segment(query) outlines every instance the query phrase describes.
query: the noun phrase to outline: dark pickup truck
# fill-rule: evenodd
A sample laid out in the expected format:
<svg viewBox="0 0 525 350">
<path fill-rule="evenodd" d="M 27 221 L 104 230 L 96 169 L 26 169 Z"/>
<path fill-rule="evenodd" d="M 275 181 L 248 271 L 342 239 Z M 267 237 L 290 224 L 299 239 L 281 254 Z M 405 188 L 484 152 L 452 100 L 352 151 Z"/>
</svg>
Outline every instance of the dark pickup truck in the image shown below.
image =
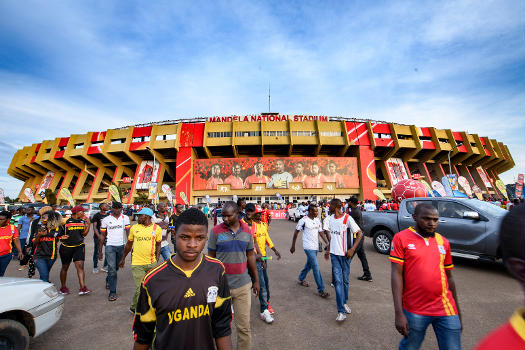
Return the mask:
<svg viewBox="0 0 525 350">
<path fill-rule="evenodd" d="M 386 254 L 390 253 L 390 246 L 394 234 L 415 224 L 412 215 L 417 204 L 422 203 L 429 203 L 437 208 L 439 215 L 438 232 L 448 239 L 451 245 L 452 255 L 466 258 L 494 260 L 500 258 L 499 242 L 498 235 L 501 221 L 507 211 L 492 204 L 474 199 L 438 197 L 416 198 L 406 199 L 401 202 L 399 211 L 381 211 L 363 212 L 364 227 L 363 231 L 366 236 L 372 237 L 374 247 L 378 253 Z"/>
</svg>

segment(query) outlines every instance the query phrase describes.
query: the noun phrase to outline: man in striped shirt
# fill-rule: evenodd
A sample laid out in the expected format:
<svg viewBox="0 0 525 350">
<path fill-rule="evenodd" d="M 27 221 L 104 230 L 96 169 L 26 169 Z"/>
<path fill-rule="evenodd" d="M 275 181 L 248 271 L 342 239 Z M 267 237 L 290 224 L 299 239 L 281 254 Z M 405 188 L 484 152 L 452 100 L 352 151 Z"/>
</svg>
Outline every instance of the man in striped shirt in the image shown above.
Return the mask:
<svg viewBox="0 0 525 350">
<path fill-rule="evenodd" d="M 233 305 L 234 315 L 234 321 L 237 328 L 237 347 L 242 350 L 250 348 L 251 341 L 250 318 L 251 301 L 250 290 L 257 296 L 259 292 L 259 284 L 254 251 L 254 244 L 251 231 L 247 224 L 239 221 L 238 214 L 239 210 L 236 202 L 226 202 L 222 209 L 222 217 L 224 221 L 212 229 L 209 236 L 208 244 L 209 256 L 218 258 L 224 265 Z M 254 279 L 253 283 L 248 271 L 248 267 Z"/>
<path fill-rule="evenodd" d="M 403 337 L 399 345 L 399 350 L 410 349 L 419 349 L 424 338 L 427 328 L 431 323 L 434 329 L 440 350 L 446 349 L 450 350 L 461 349 L 461 316 L 454 282 L 451 271 L 453 267 L 450 246 L 448 240 L 436 232 L 439 217 L 437 209 L 430 204 L 422 203 L 416 206 L 413 216 L 415 223 L 415 228 L 411 227 L 396 234 L 392 242 L 390 257 L 392 270 L 391 275 L 391 282 L 395 313 L 395 326 L 397 330 Z"/>
</svg>

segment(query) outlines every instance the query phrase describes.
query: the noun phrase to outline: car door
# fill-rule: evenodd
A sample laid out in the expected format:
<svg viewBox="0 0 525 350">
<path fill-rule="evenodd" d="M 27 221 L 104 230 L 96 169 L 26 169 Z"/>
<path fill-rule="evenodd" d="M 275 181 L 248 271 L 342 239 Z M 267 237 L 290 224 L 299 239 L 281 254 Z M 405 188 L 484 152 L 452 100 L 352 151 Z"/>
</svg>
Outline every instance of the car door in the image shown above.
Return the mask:
<svg viewBox="0 0 525 350">
<path fill-rule="evenodd" d="M 463 218 L 465 212 L 476 211 L 460 203 L 449 200 L 438 200 L 439 221 L 437 231 L 449 240 L 452 250 L 467 252 L 480 252 L 484 251 L 483 235 L 486 230 L 486 222 L 482 219 L 478 220 Z"/>
<path fill-rule="evenodd" d="M 406 200 L 403 205 L 398 212 L 398 216 L 399 230 L 401 231 L 410 227 L 415 227 L 415 222 L 412 215 L 414 214 L 415 207 L 419 204 L 431 204 L 437 208 L 436 202 L 432 200 Z"/>
</svg>

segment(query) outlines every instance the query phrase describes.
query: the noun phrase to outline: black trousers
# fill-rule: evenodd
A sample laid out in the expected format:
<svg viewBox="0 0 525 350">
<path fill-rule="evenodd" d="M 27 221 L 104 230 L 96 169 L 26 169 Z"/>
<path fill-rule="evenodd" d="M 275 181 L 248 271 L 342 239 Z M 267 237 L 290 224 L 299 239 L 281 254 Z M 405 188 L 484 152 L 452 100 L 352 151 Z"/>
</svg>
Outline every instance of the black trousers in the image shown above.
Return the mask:
<svg viewBox="0 0 525 350">
<path fill-rule="evenodd" d="M 361 262 L 363 270 L 363 275 L 366 277 L 371 277 L 371 273 L 369 267 L 364 248 L 364 236 L 361 241 L 356 250 L 356 253 Z"/>
</svg>

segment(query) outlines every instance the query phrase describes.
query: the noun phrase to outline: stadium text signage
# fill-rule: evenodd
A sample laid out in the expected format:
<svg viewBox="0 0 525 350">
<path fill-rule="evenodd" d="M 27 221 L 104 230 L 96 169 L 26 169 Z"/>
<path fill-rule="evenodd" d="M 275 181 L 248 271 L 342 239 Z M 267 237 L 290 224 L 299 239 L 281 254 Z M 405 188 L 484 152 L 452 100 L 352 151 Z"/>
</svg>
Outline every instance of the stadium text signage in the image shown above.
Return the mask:
<svg viewBox="0 0 525 350">
<path fill-rule="evenodd" d="M 329 118 L 326 116 L 319 116 L 289 115 L 251 115 L 247 116 L 237 116 L 215 117 L 211 117 L 207 118 L 207 122 L 229 122 L 240 121 L 244 122 L 251 121 L 249 122 L 266 121 L 313 121 L 317 120 L 322 121 L 329 121 Z"/>
</svg>

